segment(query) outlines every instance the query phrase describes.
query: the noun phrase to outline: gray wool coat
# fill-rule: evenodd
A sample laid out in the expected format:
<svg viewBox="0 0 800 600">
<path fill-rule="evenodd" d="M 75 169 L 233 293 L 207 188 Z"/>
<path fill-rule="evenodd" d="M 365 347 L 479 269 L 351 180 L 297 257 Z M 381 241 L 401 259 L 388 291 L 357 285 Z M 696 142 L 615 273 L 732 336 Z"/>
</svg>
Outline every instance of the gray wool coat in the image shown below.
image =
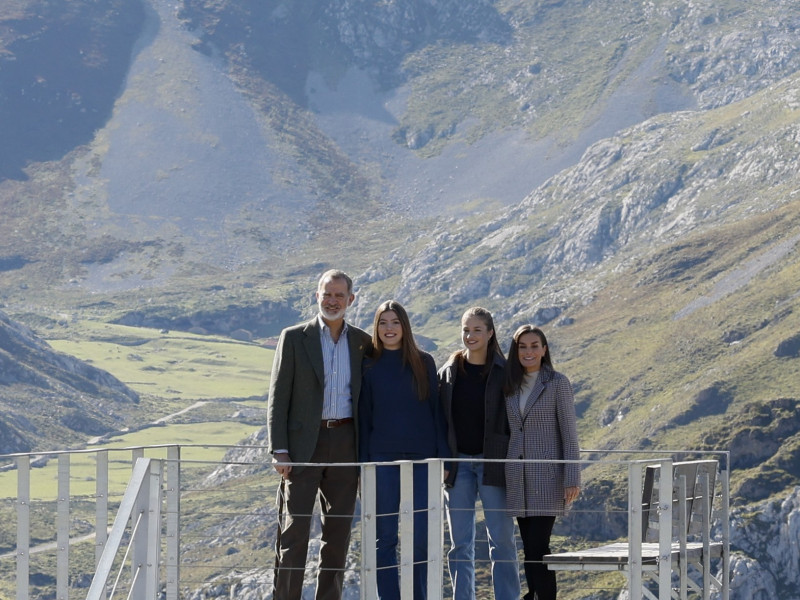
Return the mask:
<svg viewBox="0 0 800 600">
<path fill-rule="evenodd" d="M 576 463 L 523 463 L 517 461 L 538 459 L 553 460 L 578 460 L 579 454 L 573 392 L 568 377 L 548 367 L 543 367 L 522 412 L 519 406 L 519 392 L 505 398 L 510 430 L 510 438 L 505 471 L 507 503 L 510 514 L 515 517 L 546 516 L 559 516 L 565 513 L 564 487 L 580 486 L 580 465 Z"/>
</svg>

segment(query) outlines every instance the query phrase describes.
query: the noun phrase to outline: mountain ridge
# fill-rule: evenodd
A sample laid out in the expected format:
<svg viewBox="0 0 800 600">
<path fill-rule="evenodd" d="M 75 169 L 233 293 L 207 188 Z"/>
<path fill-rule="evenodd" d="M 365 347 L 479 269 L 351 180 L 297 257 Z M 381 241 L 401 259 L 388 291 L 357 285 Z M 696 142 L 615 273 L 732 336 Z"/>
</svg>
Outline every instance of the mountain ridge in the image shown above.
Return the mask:
<svg viewBox="0 0 800 600">
<path fill-rule="evenodd" d="M 478 303 L 492 310 L 504 348 L 515 325 L 530 321 L 547 328 L 555 363 L 574 383 L 583 447 L 731 449 L 736 520 L 751 538 L 736 541 L 740 598 L 758 592 L 787 595 L 792 583 L 759 541 L 761 514 L 789 522 L 800 476 L 800 430 L 796 378 L 800 349 L 799 261 L 800 51 L 796 42 L 800 10 L 788 0 L 738 2 L 540 2 L 428 0 L 360 5 L 340 0 L 289 3 L 147 0 L 138 39 L 120 38 L 116 56 L 131 51 L 122 89 L 92 108 L 107 116 L 89 139 L 75 134 L 67 151 L 5 171 L 0 186 L 0 301 L 5 312 L 43 334 L 59 312 L 143 326 L 195 327 L 203 323 L 222 335 L 241 328 L 265 336 L 313 312 L 311 292 L 321 271 L 340 266 L 355 276 L 358 294 L 351 321 L 368 327 L 376 304 L 392 296 L 404 303 L 439 361 L 459 346 L 457 321 L 465 308 Z M 0 32 L 16 31 L 29 19 L 56 19 L 66 3 L 16 0 L 0 9 Z M 71 0 L 71 15 L 98 14 L 110 31 L 126 22 L 114 3 Z M 20 46 L 5 34 L 0 40 L 0 81 L 12 59 L 37 50 L 33 34 Z M 0 92 L 1 124 L 16 104 Z M 92 71 L 92 65 L 64 60 L 64 68 Z M 759 578 L 755 588 L 741 583 L 755 572 Z M 37 118 L 35 109 L 16 118 Z"/>
</svg>

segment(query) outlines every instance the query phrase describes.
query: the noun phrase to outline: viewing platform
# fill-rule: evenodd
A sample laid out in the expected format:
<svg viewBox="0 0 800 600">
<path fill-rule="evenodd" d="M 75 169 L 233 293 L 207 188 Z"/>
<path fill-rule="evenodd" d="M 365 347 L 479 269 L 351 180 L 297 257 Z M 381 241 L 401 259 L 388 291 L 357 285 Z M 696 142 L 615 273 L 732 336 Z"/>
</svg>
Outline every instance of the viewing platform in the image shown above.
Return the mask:
<svg viewBox="0 0 800 600">
<path fill-rule="evenodd" d="M 279 479 L 265 447 L 176 445 L 113 447 L 0 456 L 3 514 L 0 529 L 0 596 L 19 600 L 131 598 L 137 600 L 222 598 L 271 599 Z M 618 591 L 628 588 L 630 600 L 650 599 L 729 598 L 729 453 L 701 451 L 644 452 L 583 450 L 581 456 L 584 492 L 566 516 L 557 518 L 551 553 L 543 561 L 558 572 L 559 597 L 579 598 L 599 589 Z M 344 600 L 374 599 L 376 574 L 375 539 L 375 463 L 364 463 L 361 467 L 361 494 L 354 521 L 344 587 Z M 431 458 L 428 463 L 428 599 L 452 598 L 447 565 L 449 542 L 442 490 L 444 461 Z M 401 542 L 413 535 L 412 461 L 396 464 L 401 478 L 399 573 L 402 597 L 412 599 L 412 546 Z M 491 597 L 490 565 L 479 504 L 475 563 L 478 597 Z M 318 552 L 318 522 L 315 518 L 306 568 L 304 597 L 313 598 Z M 520 554 L 520 578 L 526 591 Z"/>
</svg>

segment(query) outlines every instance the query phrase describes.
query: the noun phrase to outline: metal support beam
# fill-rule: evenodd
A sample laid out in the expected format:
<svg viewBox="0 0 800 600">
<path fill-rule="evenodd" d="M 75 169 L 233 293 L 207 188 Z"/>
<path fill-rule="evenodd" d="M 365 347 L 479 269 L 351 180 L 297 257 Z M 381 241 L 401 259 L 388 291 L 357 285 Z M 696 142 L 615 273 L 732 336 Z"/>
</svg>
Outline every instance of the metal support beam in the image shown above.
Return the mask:
<svg viewBox="0 0 800 600">
<path fill-rule="evenodd" d="M 166 493 L 166 600 L 179 600 L 180 569 L 180 507 L 181 475 L 180 460 L 181 456 L 180 447 L 176 445 L 168 448 L 166 471 L 167 488 Z"/>
<path fill-rule="evenodd" d="M 69 523 L 70 508 L 69 504 L 70 498 L 70 454 L 64 453 L 58 456 L 58 485 L 57 508 L 57 539 L 56 596 L 57 600 L 68 600 L 69 590 L 69 549 L 70 539 Z"/>
<path fill-rule="evenodd" d="M 404 599 L 413 599 L 414 581 L 413 575 L 414 565 L 414 504 L 413 500 L 414 494 L 414 482 L 413 473 L 414 463 L 410 461 L 399 461 L 400 477 L 399 528 L 400 550 L 399 580 L 400 584 L 400 598 Z"/>
<path fill-rule="evenodd" d="M 16 600 L 29 600 L 30 543 L 30 456 L 19 456 L 16 460 L 18 474 L 17 479 L 17 529 L 16 568 Z"/>
<path fill-rule="evenodd" d="M 361 468 L 360 480 L 361 484 L 361 551 L 362 555 L 361 572 L 360 600 L 371 600 L 377 596 L 377 573 L 376 546 L 374 542 L 377 536 L 376 529 L 376 464 L 364 464 Z"/>
<path fill-rule="evenodd" d="M 427 600 L 442 600 L 443 594 L 442 581 L 444 545 L 443 494 L 442 488 L 444 477 L 443 461 L 436 459 L 429 459 L 427 463 L 428 477 L 428 511 L 427 515 L 428 529 L 428 546 L 427 557 L 428 561 L 427 580 Z"/>
</svg>

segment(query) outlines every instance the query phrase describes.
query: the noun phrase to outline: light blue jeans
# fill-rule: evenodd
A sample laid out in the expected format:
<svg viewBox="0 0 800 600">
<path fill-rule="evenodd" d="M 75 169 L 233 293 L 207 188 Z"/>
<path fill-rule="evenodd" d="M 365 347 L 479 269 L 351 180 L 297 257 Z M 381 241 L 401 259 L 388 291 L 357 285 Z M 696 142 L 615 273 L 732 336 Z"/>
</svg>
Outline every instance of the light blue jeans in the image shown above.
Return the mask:
<svg viewBox="0 0 800 600">
<path fill-rule="evenodd" d="M 476 503 L 479 497 L 483 507 L 488 540 L 494 595 L 495 600 L 519 600 L 521 589 L 513 518 L 506 511 L 505 491 L 502 487 L 483 485 L 483 455 L 470 456 L 459 454 L 458 458 L 474 458 L 472 462 L 459 462 L 454 487 L 445 489 L 446 508 L 451 540 L 451 548 L 448 554 L 448 563 L 453 589 L 453 600 L 476 600 L 474 559 L 475 557 Z"/>
</svg>

